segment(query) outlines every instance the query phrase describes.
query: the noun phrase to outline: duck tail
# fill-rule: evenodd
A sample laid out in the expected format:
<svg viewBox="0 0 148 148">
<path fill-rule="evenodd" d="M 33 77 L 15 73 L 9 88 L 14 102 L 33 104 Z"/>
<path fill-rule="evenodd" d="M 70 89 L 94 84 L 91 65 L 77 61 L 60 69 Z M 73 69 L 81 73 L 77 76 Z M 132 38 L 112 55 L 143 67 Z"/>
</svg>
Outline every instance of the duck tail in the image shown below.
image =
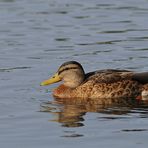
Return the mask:
<svg viewBox="0 0 148 148">
<path fill-rule="evenodd" d="M 134 73 L 132 79 L 139 82 L 139 83 L 143 84 L 147 84 L 148 82 L 148 72 L 143 72 L 141 73 Z"/>
</svg>

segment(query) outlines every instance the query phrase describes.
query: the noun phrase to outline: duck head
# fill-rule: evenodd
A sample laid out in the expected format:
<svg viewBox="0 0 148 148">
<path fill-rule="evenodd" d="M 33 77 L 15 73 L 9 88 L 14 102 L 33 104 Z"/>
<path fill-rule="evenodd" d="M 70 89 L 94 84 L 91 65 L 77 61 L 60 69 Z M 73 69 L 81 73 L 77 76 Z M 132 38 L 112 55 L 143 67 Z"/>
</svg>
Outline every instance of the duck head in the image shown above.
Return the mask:
<svg viewBox="0 0 148 148">
<path fill-rule="evenodd" d="M 69 61 L 64 63 L 59 67 L 59 68 L 57 72 L 50 78 L 49 79 L 42 82 L 41 85 L 42 86 L 48 85 L 61 81 L 63 81 L 63 85 L 64 85 L 70 88 L 75 88 L 77 87 L 84 81 L 85 77 L 85 73 L 83 68 L 81 64 L 75 61 Z"/>
</svg>

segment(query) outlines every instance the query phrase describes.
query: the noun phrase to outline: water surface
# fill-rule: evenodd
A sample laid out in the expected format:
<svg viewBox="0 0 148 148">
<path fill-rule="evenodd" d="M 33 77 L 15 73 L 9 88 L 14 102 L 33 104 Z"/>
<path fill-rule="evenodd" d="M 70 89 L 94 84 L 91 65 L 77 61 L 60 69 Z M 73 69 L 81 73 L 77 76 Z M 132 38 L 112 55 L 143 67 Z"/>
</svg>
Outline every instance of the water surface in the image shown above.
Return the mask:
<svg viewBox="0 0 148 148">
<path fill-rule="evenodd" d="M 146 0 L 112 0 L 108 1 L 100 0 L 87 0 L 83 1 L 75 0 L 16 0 L 0 0 L 0 85 L 0 147 L 6 148 L 11 147 L 31 148 L 50 147 L 99 147 L 133 147 L 137 148 L 142 147 L 147 147 L 148 127 L 148 111 L 147 106 L 104 106 L 85 104 L 75 104 L 58 102 L 51 96 L 51 91 L 57 84 L 47 87 L 39 87 L 40 82 L 53 74 L 62 63 L 69 60 L 76 60 L 82 63 L 86 72 L 92 71 L 98 69 L 112 68 L 125 69 L 137 71 L 148 71 L 148 1 Z"/>
</svg>

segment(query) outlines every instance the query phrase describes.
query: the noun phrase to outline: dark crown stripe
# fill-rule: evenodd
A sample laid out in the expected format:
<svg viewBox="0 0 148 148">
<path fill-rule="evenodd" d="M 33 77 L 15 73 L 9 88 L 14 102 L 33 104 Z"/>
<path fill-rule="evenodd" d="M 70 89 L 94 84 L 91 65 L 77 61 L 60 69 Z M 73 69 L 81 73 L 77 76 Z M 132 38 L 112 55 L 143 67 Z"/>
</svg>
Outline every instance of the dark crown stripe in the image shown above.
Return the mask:
<svg viewBox="0 0 148 148">
<path fill-rule="evenodd" d="M 70 61 L 63 63 L 61 66 L 61 67 L 66 66 L 72 64 L 78 65 L 78 66 L 82 67 L 81 64 L 76 61 Z"/>
<path fill-rule="evenodd" d="M 62 72 L 73 69 L 78 69 L 78 67 L 68 67 L 66 68 L 65 68 L 59 71 L 58 74 L 60 75 Z"/>
</svg>

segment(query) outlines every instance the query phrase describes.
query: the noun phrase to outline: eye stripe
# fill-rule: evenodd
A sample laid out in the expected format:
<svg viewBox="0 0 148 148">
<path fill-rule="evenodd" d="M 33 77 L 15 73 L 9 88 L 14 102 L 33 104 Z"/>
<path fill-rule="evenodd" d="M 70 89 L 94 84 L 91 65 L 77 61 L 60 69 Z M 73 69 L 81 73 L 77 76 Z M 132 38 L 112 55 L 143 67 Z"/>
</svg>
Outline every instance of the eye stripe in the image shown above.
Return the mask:
<svg viewBox="0 0 148 148">
<path fill-rule="evenodd" d="M 78 67 L 68 67 L 66 68 L 65 68 L 59 71 L 58 73 L 59 75 L 63 72 L 71 69 L 78 69 Z"/>
</svg>

